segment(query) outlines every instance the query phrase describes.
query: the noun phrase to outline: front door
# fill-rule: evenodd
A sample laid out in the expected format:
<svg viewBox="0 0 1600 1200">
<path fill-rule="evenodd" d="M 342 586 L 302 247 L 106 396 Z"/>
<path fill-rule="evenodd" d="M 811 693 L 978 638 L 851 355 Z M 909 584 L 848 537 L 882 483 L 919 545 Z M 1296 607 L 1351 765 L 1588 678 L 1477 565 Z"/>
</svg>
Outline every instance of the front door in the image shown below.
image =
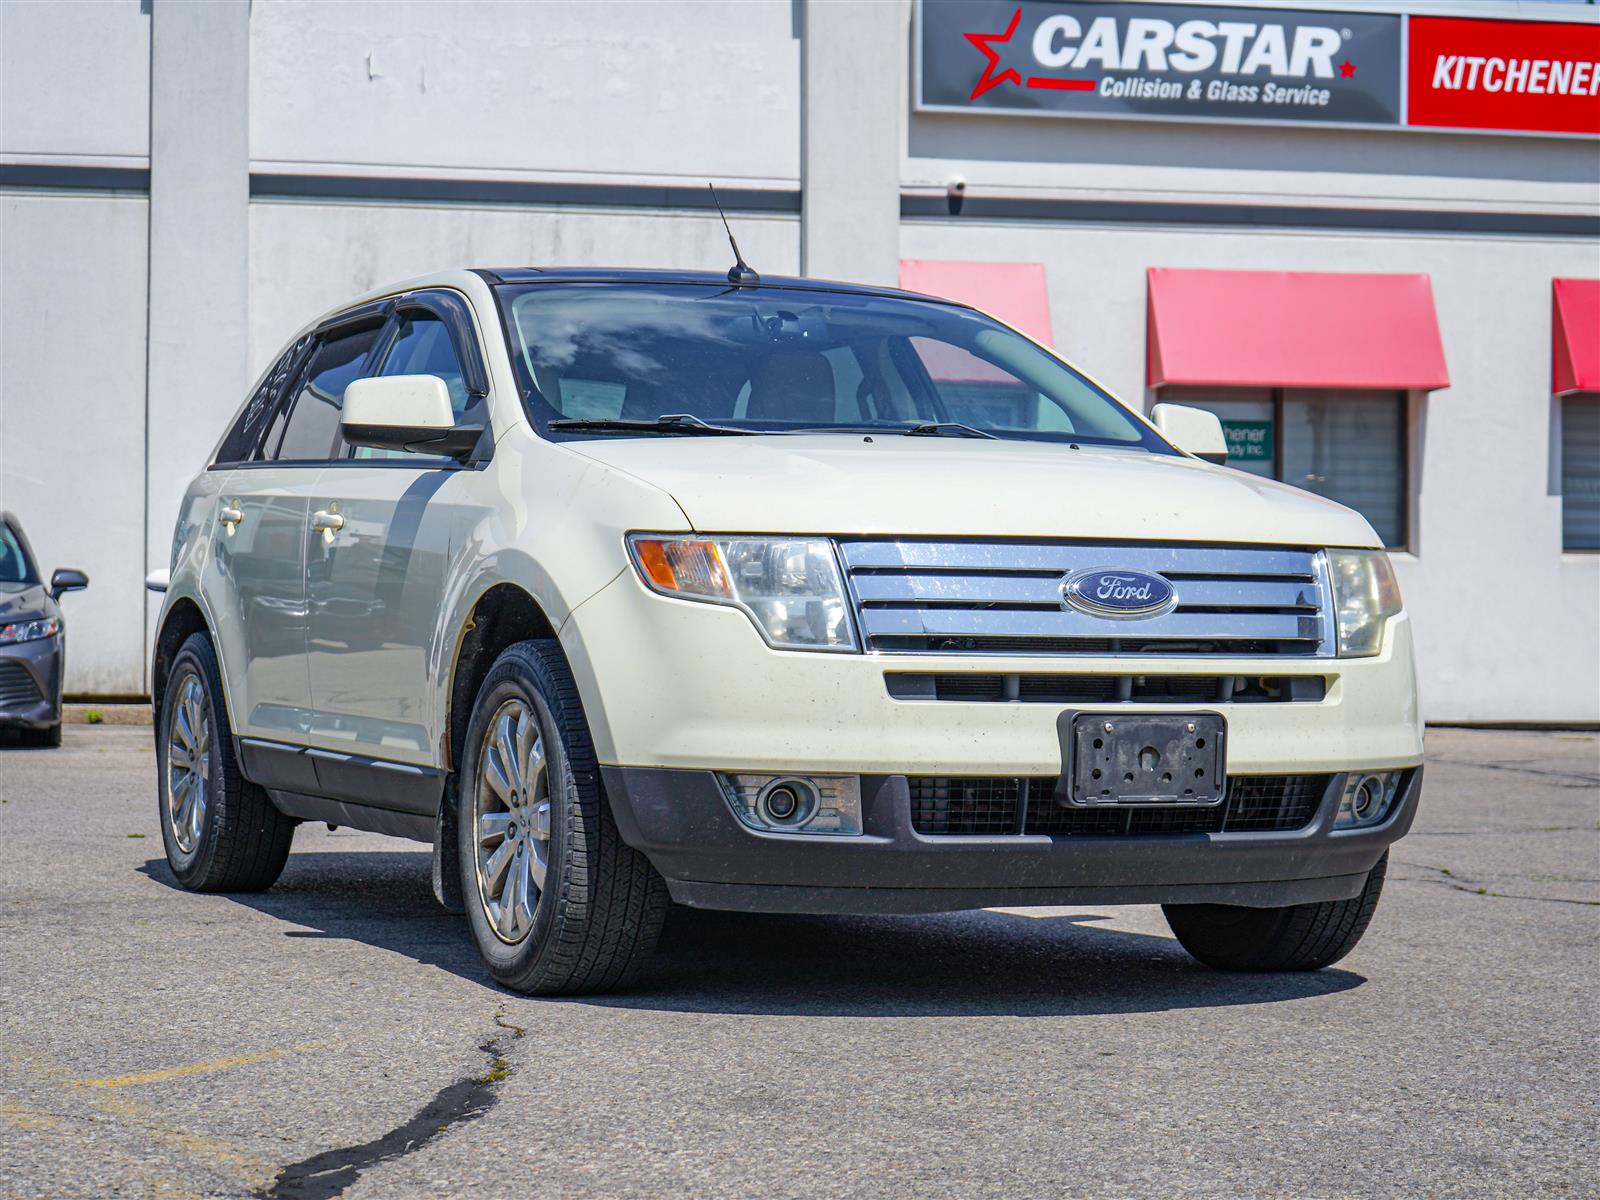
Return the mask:
<svg viewBox="0 0 1600 1200">
<path fill-rule="evenodd" d="M 309 744 L 323 749 L 423 767 L 438 766 L 443 714 L 435 711 L 437 672 L 448 669 L 450 648 L 436 644 L 451 554 L 462 552 L 475 510 L 466 493 L 472 472 L 462 472 L 452 460 L 407 452 L 354 448 L 325 472 L 312 514 L 313 536 L 308 555 L 308 660 L 314 712 Z M 425 374 L 441 377 L 449 388 L 458 420 L 473 401 L 463 377 L 454 330 L 433 311 L 400 304 L 376 375 Z"/>
</svg>

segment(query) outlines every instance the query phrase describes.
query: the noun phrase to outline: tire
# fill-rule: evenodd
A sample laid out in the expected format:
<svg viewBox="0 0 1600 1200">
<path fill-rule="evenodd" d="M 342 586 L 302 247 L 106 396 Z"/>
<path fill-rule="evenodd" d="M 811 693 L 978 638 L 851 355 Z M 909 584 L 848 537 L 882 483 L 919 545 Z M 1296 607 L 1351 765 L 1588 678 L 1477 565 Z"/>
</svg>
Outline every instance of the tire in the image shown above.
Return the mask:
<svg viewBox="0 0 1600 1200">
<path fill-rule="evenodd" d="M 458 840 L 463 897 L 474 939 L 492 976 L 507 988 L 534 995 L 599 993 L 624 988 L 636 979 L 655 948 L 668 903 L 666 885 L 645 857 L 622 840 L 602 789 L 592 743 L 572 674 L 554 640 L 515 643 L 500 654 L 480 687 L 469 724 L 459 792 Z"/>
<path fill-rule="evenodd" d="M 1253 972 L 1315 971 L 1345 957 L 1361 939 L 1373 915 L 1383 887 L 1388 857 L 1387 851 L 1368 875 L 1361 893 L 1352 899 L 1263 909 L 1224 905 L 1169 905 L 1162 907 L 1172 932 L 1190 954 L 1204 964 L 1222 970 Z"/>
<path fill-rule="evenodd" d="M 189 890 L 207 892 L 257 892 L 271 887 L 283 870 L 297 822 L 276 810 L 263 789 L 243 778 L 236 761 L 217 660 L 207 633 L 191 634 L 173 660 L 156 727 L 159 814 L 168 864 L 181 885 Z M 181 755 L 190 746 L 199 746 L 194 772 L 173 761 L 175 747 Z M 195 782 L 182 784 L 186 774 Z"/>
<path fill-rule="evenodd" d="M 59 748 L 62 744 L 62 727 L 59 723 L 42 728 L 29 729 L 22 731 L 21 736 L 22 744 L 30 746 L 44 748 Z"/>
</svg>

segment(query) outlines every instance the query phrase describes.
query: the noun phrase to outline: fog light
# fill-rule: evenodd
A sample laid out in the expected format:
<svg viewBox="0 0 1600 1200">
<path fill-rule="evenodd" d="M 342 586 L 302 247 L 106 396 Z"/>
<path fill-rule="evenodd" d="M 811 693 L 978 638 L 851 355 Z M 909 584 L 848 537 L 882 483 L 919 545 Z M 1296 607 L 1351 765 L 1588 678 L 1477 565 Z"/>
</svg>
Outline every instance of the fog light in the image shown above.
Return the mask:
<svg viewBox="0 0 1600 1200">
<path fill-rule="evenodd" d="M 717 776 L 734 814 L 747 826 L 765 832 L 852 835 L 862 833 L 859 777 L 853 776 L 786 776 L 747 774 Z"/>
<path fill-rule="evenodd" d="M 803 824 L 811 814 L 811 810 L 815 805 L 815 790 L 808 782 L 796 779 L 778 781 L 768 785 L 757 795 L 757 813 L 767 824 L 783 826 L 797 826 Z"/>
<path fill-rule="evenodd" d="M 1383 772 L 1351 772 L 1346 778 L 1334 829 L 1373 826 L 1385 819 L 1391 809 L 1400 783 L 1405 773 L 1401 771 Z"/>
</svg>

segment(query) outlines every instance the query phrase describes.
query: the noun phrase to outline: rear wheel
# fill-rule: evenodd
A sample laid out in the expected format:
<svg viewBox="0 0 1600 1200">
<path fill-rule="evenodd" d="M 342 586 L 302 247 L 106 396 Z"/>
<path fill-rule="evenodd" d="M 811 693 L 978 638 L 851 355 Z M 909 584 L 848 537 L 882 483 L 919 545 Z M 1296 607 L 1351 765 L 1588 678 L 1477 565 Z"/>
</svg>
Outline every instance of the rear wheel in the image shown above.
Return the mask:
<svg viewBox="0 0 1600 1200">
<path fill-rule="evenodd" d="M 604 992 L 625 986 L 637 976 L 654 949 L 667 905 L 666 885 L 645 857 L 623 842 L 602 792 L 590 736 L 572 676 L 554 641 L 526 641 L 505 649 L 489 672 L 479 692 L 469 727 L 461 779 L 458 837 L 464 899 L 474 938 L 492 975 L 508 988 L 543 995 Z"/>
<path fill-rule="evenodd" d="M 185 888 L 196 891 L 245 892 L 265 890 L 275 882 L 286 862 L 296 822 L 278 811 L 261 788 L 245 779 L 236 763 L 217 661 L 208 636 L 198 632 L 188 638 L 173 661 L 158 720 L 157 753 L 162 835 L 170 869 Z"/>
<path fill-rule="evenodd" d="M 1167 921 L 1184 949 L 1204 964 L 1224 970 L 1263 972 L 1311 971 L 1340 960 L 1356 946 L 1369 924 L 1382 891 L 1388 856 L 1387 851 L 1369 874 L 1361 893 L 1353 899 L 1264 909 L 1225 905 L 1164 905 Z"/>
</svg>

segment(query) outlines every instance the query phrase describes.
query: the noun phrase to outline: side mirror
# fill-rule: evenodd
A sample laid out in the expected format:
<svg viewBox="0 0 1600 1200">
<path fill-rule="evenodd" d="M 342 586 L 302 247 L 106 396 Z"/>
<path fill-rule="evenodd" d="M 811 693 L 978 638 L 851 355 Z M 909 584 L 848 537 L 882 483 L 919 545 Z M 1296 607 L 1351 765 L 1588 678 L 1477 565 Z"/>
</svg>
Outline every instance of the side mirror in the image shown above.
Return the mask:
<svg viewBox="0 0 1600 1200">
<path fill-rule="evenodd" d="M 85 590 L 89 584 L 89 578 L 83 571 L 72 569 L 58 569 L 53 573 L 50 583 L 50 592 L 52 599 L 58 600 L 62 594 L 72 591 Z"/>
<path fill-rule="evenodd" d="M 447 384 L 435 375 L 402 375 L 361 379 L 350 384 L 345 390 L 340 424 L 343 437 L 349 444 L 380 449 L 407 451 L 463 459 L 474 450 L 483 432 L 483 425 L 456 425 Z"/>
<path fill-rule="evenodd" d="M 1152 421 L 1165 438 L 1178 448 L 1206 461 L 1221 465 L 1226 462 L 1228 455 L 1226 439 L 1220 419 L 1210 411 L 1169 403 L 1158 403 L 1151 411 Z"/>
</svg>

